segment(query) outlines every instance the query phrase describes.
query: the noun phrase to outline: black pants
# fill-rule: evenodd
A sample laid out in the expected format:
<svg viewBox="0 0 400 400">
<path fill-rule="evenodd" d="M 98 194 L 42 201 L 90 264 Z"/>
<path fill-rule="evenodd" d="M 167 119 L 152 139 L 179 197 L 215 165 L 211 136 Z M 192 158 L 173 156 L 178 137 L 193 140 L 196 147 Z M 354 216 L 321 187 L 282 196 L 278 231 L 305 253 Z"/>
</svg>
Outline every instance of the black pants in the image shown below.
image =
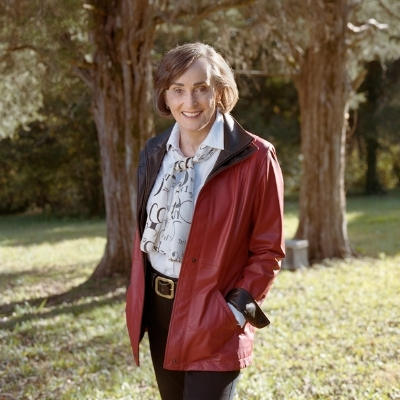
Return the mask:
<svg viewBox="0 0 400 400">
<path fill-rule="evenodd" d="M 173 303 L 173 299 L 167 299 L 156 294 L 152 286 L 151 281 L 150 274 L 147 274 L 146 301 L 145 309 L 151 355 L 158 386 L 162 400 L 232 400 L 234 395 L 236 383 L 240 372 L 239 370 L 235 371 L 219 372 L 215 371 L 173 371 L 164 369 L 163 366 L 166 344 Z"/>
</svg>

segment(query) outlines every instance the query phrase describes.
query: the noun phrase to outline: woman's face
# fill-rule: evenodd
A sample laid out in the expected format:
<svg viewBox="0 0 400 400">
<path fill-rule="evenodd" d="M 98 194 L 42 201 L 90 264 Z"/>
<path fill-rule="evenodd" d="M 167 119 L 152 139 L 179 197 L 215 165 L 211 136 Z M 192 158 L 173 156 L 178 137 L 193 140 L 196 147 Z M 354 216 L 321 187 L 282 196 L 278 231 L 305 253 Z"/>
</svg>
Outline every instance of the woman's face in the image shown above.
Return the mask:
<svg viewBox="0 0 400 400">
<path fill-rule="evenodd" d="M 211 66 L 205 58 L 199 58 L 181 75 L 174 80 L 168 89 L 165 94 L 165 101 L 180 128 L 181 135 L 188 135 L 200 137 L 204 137 L 208 134 L 215 119 L 216 111 L 216 105 L 221 98 L 213 82 L 211 69 Z"/>
</svg>

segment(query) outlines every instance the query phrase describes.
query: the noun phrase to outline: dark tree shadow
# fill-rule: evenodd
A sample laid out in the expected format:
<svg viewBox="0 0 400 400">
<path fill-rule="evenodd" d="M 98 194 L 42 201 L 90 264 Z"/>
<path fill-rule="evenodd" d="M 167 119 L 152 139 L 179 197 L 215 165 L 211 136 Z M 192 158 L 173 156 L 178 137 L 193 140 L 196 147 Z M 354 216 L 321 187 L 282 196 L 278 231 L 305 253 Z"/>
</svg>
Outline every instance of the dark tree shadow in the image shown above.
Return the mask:
<svg viewBox="0 0 400 400">
<path fill-rule="evenodd" d="M 4 304 L 0 304 L 0 329 L 12 329 L 21 322 L 37 319 L 47 319 L 61 314 L 72 313 L 76 315 L 94 308 L 123 301 L 125 297 L 126 288 L 128 283 L 125 278 L 118 276 L 112 279 L 95 280 L 89 280 L 77 286 L 72 288 L 66 292 L 44 297 L 30 299 Z M 38 312 L 31 312 L 17 316 L 12 316 L 18 307 L 25 307 L 27 306 L 35 308 Z M 40 308 L 53 308 L 48 311 L 41 312 Z M 89 302 L 79 303 L 80 300 L 90 298 Z"/>
</svg>

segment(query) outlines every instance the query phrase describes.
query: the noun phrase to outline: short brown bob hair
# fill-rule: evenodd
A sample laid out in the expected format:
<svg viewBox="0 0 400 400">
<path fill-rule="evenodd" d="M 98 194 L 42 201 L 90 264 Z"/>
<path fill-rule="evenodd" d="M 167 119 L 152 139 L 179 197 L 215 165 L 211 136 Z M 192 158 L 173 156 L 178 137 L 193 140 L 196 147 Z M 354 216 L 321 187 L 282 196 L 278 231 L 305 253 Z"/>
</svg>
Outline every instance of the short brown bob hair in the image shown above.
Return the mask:
<svg viewBox="0 0 400 400">
<path fill-rule="evenodd" d="M 212 46 L 199 42 L 183 44 L 176 47 L 167 52 L 159 65 L 154 77 L 154 98 L 155 108 L 158 114 L 163 117 L 171 117 L 171 112 L 167 107 L 165 101 L 165 93 L 175 79 L 181 75 L 199 58 L 204 58 L 208 61 L 212 68 L 212 77 L 217 89 L 221 95 L 221 99 L 217 106 L 222 113 L 227 113 L 231 111 L 237 102 L 238 98 L 238 91 L 233 72 L 229 65 L 219 53 Z"/>
</svg>

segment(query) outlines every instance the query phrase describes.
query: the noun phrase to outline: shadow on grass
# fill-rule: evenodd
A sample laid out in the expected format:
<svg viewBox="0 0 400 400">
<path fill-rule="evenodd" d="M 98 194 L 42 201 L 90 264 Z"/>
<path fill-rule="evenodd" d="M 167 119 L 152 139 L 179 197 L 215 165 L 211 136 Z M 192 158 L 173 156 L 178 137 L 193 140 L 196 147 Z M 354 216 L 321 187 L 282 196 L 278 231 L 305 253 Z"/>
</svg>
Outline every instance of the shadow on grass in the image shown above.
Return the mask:
<svg viewBox="0 0 400 400">
<path fill-rule="evenodd" d="M 5 329 L 12 330 L 20 323 L 36 319 L 47 319 L 59 315 L 69 313 L 76 315 L 95 308 L 123 301 L 125 298 L 126 287 L 127 281 L 120 276 L 112 280 L 106 279 L 99 281 L 88 280 L 80 285 L 73 288 L 66 292 L 45 297 L 31 299 L 0 305 L 0 315 L 3 321 L 0 320 L 0 329 Z M 29 312 L 16 316 L 12 315 L 20 308 L 28 308 Z M 45 308 L 53 307 L 51 310 L 42 312 L 40 311 Z"/>
<path fill-rule="evenodd" d="M 19 270 L 15 272 L 6 272 L 4 273 L 0 271 L 0 291 L 4 282 L 13 286 L 18 285 L 19 279 L 29 277 L 37 277 L 36 282 L 41 279 L 47 279 L 52 278 L 57 281 L 62 277 L 69 279 L 73 279 L 73 278 L 78 276 L 82 276 L 81 272 L 73 269 L 74 268 L 79 268 L 82 270 L 89 268 L 93 268 L 93 261 L 89 261 L 85 262 L 81 262 L 77 263 L 65 264 L 61 267 L 57 266 L 57 263 L 50 264 L 45 267 L 40 268 L 40 269 L 33 267 L 31 269 L 23 270 Z"/>
</svg>

